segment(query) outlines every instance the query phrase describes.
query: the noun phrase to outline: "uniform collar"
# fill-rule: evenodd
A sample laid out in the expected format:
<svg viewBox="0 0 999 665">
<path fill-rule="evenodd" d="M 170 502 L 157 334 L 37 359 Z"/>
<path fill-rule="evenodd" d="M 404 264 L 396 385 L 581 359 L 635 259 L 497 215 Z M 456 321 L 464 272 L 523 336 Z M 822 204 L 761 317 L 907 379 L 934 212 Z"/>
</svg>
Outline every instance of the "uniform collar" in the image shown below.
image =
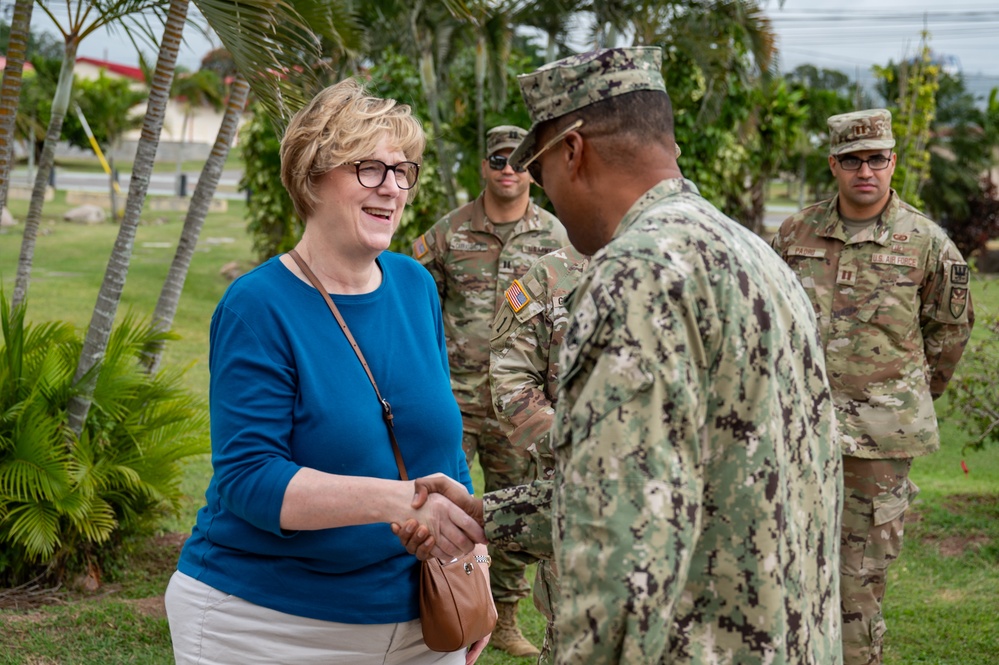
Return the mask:
<svg viewBox="0 0 999 665">
<path fill-rule="evenodd" d="M 817 231 L 817 236 L 836 239 L 848 244 L 858 244 L 864 242 L 873 242 L 883 246 L 888 246 L 893 233 L 894 225 L 900 205 L 900 200 L 895 190 L 891 188 L 889 202 L 875 223 L 852 237 L 848 234 L 838 210 L 839 193 L 827 203 L 825 226 Z"/>
<path fill-rule="evenodd" d="M 659 182 L 637 199 L 622 219 L 611 240 L 622 234 L 639 219 L 646 210 L 659 201 L 667 197 L 678 195 L 684 193 L 691 193 L 699 196 L 699 191 L 694 183 L 684 178 L 669 178 Z"/>
<path fill-rule="evenodd" d="M 484 208 L 484 192 L 473 201 L 471 227 L 474 231 L 496 234 L 496 225 L 486 216 Z M 515 227 L 515 233 L 538 230 L 542 229 L 542 223 L 537 205 L 530 200 L 523 217 L 514 223 Z"/>
</svg>

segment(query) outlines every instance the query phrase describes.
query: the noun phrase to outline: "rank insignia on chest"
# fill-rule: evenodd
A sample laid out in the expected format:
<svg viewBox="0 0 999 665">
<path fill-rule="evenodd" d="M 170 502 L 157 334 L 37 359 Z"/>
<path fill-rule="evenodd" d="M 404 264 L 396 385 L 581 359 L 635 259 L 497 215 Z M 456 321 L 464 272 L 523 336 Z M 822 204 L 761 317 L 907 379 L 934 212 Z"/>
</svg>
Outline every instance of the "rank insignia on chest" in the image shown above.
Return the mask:
<svg viewBox="0 0 999 665">
<path fill-rule="evenodd" d="M 523 288 L 519 280 L 513 280 L 512 284 L 505 292 L 505 298 L 515 313 L 524 308 L 531 300 Z"/>
<path fill-rule="evenodd" d="M 951 272 L 950 279 L 953 284 L 968 284 L 970 274 L 969 267 L 965 264 L 957 264 L 952 266 L 951 267 Z"/>
<path fill-rule="evenodd" d="M 424 235 L 420 235 L 413 243 L 413 252 L 414 258 L 419 259 L 423 257 L 429 250 Z"/>
<path fill-rule="evenodd" d="M 949 310 L 951 314 L 954 318 L 959 318 L 963 313 L 967 304 L 967 298 L 968 292 L 967 288 L 952 287 L 950 291 Z"/>
<path fill-rule="evenodd" d="M 851 268 L 843 268 L 838 271 L 837 275 L 836 284 L 843 285 L 852 286 L 856 284 L 857 274 L 855 270 Z"/>
</svg>

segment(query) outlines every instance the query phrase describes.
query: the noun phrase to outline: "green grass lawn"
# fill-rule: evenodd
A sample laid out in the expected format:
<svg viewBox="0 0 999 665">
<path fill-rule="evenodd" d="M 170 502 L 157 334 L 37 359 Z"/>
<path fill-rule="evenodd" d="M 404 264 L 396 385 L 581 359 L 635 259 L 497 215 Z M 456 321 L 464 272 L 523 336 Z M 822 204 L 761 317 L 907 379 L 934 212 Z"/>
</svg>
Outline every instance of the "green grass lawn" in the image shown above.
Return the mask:
<svg viewBox="0 0 999 665">
<path fill-rule="evenodd" d="M 886 602 L 887 634 L 885 664 L 990 665 L 999 662 L 999 458 L 994 447 L 978 453 L 962 450 L 969 439 L 959 420 L 946 414 L 946 402 L 938 405 L 944 444 L 940 452 L 915 462 L 911 477 L 923 489 L 909 517 L 903 554 L 891 571 Z M 205 457 L 187 464 L 184 488 L 188 498 L 180 514 L 162 524 L 163 534 L 141 546 L 125 570 L 105 571 L 105 589 L 92 596 L 65 589 L 51 598 L 57 602 L 41 608 L 12 608 L 0 589 L 0 634 L 0 664 L 172 664 L 168 629 L 159 598 L 175 563 L 179 540 L 189 529 L 208 482 L 210 467 Z M 113 225 L 79 226 L 60 221 L 67 207 L 61 192 L 45 208 L 28 297 L 29 321 L 66 320 L 85 331 L 118 229 Z M 169 346 L 163 362 L 187 366 L 186 385 L 207 397 L 207 334 L 211 312 L 229 282 L 218 271 L 233 260 L 248 267 L 251 255 L 242 201 L 229 201 L 229 212 L 209 214 L 196 251 L 175 322 L 180 339 Z M 148 212 L 138 230 L 132 262 L 118 317 L 128 310 L 142 317 L 150 317 L 173 254 L 183 221 L 182 213 Z M 4 292 L 11 295 L 23 227 L 0 230 L 0 273 Z M 999 313 L 999 281 L 976 278 L 973 287 L 981 337 L 987 317 Z M 545 624 L 528 599 L 521 604 L 520 619 L 528 637 L 539 645 Z M 488 665 L 527 665 L 531 659 L 515 659 L 488 648 L 479 662 Z M 28 202 L 13 200 L 8 205 L 16 218 L 23 218 Z M 476 486 L 482 488 L 481 471 L 472 469 Z"/>
</svg>

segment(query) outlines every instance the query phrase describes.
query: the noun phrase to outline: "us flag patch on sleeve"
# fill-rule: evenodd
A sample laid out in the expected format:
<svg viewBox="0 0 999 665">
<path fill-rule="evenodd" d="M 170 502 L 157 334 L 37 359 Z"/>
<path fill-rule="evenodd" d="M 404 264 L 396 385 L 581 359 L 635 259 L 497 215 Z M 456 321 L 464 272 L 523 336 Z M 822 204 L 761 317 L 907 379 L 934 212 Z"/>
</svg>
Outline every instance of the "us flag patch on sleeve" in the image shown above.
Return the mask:
<svg viewBox="0 0 999 665">
<path fill-rule="evenodd" d="M 519 281 L 515 279 L 511 285 L 505 292 L 505 297 L 508 302 L 515 313 L 524 308 L 530 301 L 530 297 L 527 295 Z"/>
<path fill-rule="evenodd" d="M 418 259 L 420 258 L 428 252 L 428 247 L 426 243 L 424 235 L 421 235 L 414 241 L 413 246 L 413 253 L 415 258 Z"/>
</svg>

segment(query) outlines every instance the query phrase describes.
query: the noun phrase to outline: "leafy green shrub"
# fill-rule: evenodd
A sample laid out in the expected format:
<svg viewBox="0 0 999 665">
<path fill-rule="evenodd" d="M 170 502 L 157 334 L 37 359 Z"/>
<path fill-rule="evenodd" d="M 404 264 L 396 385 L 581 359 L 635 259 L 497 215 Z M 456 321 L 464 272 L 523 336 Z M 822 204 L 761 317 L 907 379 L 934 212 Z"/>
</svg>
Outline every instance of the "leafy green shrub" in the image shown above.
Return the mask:
<svg viewBox="0 0 999 665">
<path fill-rule="evenodd" d="M 282 185 L 280 171 L 280 139 L 272 122 L 260 106 L 256 105 L 248 123 L 240 131 L 240 144 L 244 165 L 244 174 L 239 186 L 249 192 L 247 211 L 248 217 L 247 231 L 252 240 L 253 248 L 259 263 L 295 247 L 302 233 L 303 225 L 296 215 L 290 196 Z"/>
<path fill-rule="evenodd" d="M 948 386 L 950 413 L 960 413 L 966 428 L 976 439 L 968 447 L 980 450 L 989 442 L 999 444 L 999 347 L 999 316 L 980 316 L 975 328 L 983 327 L 987 329 L 987 334 L 983 340 L 970 342 L 963 355 L 956 374 Z"/>
<path fill-rule="evenodd" d="M 73 377 L 83 341 L 67 323 L 25 324 L 25 304 L 12 308 L 0 293 L 0 315 L 4 343 L 0 350 L 0 586 L 14 586 L 36 578 L 55 583 L 81 571 L 98 571 L 112 564 L 129 536 L 151 528 L 161 516 L 180 507 L 180 460 L 207 451 L 207 408 L 180 385 L 184 370 L 168 369 L 149 376 L 139 362 L 145 344 L 172 337 L 128 316 L 113 331 L 100 372 L 89 417 L 78 440 L 74 440 L 67 426 L 65 408 L 74 390 Z"/>
</svg>

